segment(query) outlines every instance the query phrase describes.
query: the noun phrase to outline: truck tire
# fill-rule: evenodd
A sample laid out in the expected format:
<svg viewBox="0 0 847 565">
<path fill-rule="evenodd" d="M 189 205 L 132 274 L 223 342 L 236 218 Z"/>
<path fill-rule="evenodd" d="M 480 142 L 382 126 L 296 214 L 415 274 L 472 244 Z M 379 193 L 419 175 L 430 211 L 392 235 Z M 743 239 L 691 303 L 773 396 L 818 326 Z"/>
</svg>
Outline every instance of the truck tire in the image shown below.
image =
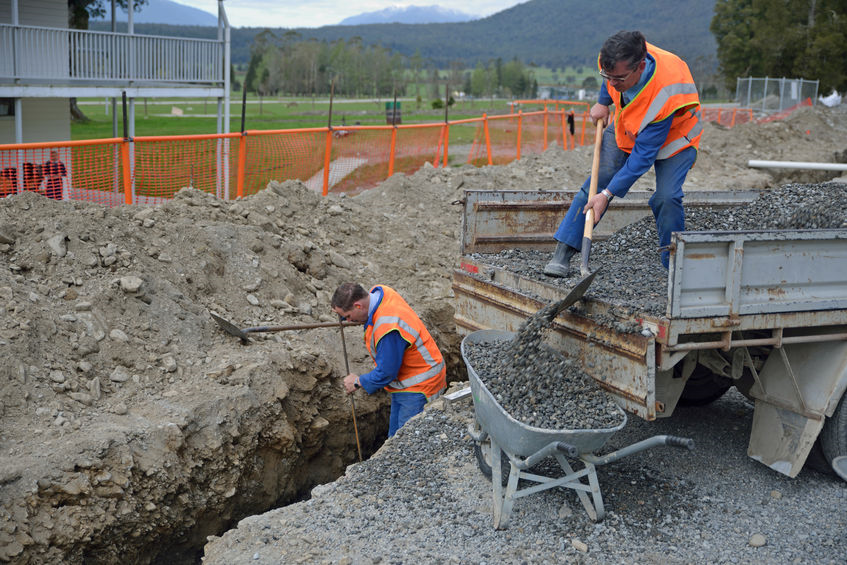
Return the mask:
<svg viewBox="0 0 847 565">
<path fill-rule="evenodd" d="M 482 442 L 474 442 L 474 451 L 480 470 L 488 480 L 492 480 L 492 470 L 490 456 L 490 439 L 487 439 Z M 509 460 L 506 454 L 501 449 L 501 484 L 506 487 L 511 467 Z"/>
<path fill-rule="evenodd" d="M 847 393 L 842 397 L 832 417 L 826 419 L 818 439 L 827 463 L 831 465 L 832 460 L 837 457 L 847 455 Z"/>
<path fill-rule="evenodd" d="M 682 406 L 703 406 L 711 403 L 723 396 L 732 386 L 732 379 L 715 374 L 705 366 L 697 364 L 687 382 L 678 402 Z M 681 377 L 682 363 L 678 363 L 674 368 L 675 377 Z"/>
</svg>

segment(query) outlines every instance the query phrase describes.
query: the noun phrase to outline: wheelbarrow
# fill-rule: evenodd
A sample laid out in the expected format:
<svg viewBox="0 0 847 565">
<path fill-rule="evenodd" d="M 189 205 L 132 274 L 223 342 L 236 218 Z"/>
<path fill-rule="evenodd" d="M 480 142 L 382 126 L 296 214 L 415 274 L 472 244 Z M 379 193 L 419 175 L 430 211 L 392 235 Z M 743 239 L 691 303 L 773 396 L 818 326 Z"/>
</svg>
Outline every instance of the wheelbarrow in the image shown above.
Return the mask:
<svg viewBox="0 0 847 565">
<path fill-rule="evenodd" d="M 516 333 L 497 330 L 480 330 L 471 333 L 464 338 L 461 345 L 461 353 L 467 367 L 474 406 L 475 419 L 468 429 L 474 441 L 480 468 L 487 475 L 489 466 L 493 488 L 493 515 L 495 529 L 507 527 L 515 499 L 558 487 L 574 490 L 592 521 L 600 521 L 605 517 L 605 511 L 596 468 L 650 448 L 662 445 L 693 449 L 694 440 L 668 435 L 656 435 L 605 455 L 595 455 L 617 431 L 623 429 L 627 421 L 626 413 L 618 406 L 623 421 L 616 427 L 604 429 L 547 429 L 526 425 L 513 418 L 496 400 L 469 362 L 465 350 L 472 344 L 512 340 Z M 565 475 L 558 477 L 542 476 L 529 471 L 548 457 L 555 458 Z M 501 458 L 504 454 L 509 463 L 508 481 L 504 488 Z M 568 459 L 580 461 L 582 467 L 575 471 Z M 535 484 L 518 489 L 520 480 Z"/>
</svg>

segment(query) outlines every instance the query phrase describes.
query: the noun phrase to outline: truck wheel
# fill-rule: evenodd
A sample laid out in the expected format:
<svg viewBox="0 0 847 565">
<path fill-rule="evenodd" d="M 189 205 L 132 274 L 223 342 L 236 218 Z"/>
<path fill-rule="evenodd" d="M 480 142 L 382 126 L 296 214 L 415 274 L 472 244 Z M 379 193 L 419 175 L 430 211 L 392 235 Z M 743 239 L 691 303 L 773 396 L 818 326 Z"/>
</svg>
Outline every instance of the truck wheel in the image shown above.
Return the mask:
<svg viewBox="0 0 847 565">
<path fill-rule="evenodd" d="M 733 381 L 728 378 L 715 374 L 703 365 L 697 364 L 687 382 L 678 402 L 682 406 L 703 406 L 715 401 L 730 389 Z M 679 363 L 674 367 L 675 377 L 680 378 L 683 364 Z"/>
<path fill-rule="evenodd" d="M 844 394 L 839 402 L 838 406 L 832 416 L 826 420 L 819 436 L 819 441 L 827 464 L 831 464 L 832 460 L 837 457 L 847 455 L 847 394 Z"/>
<path fill-rule="evenodd" d="M 484 476 L 490 480 L 492 479 L 492 470 L 490 456 L 490 439 L 486 438 L 483 442 L 474 442 L 474 452 L 478 462 L 479 467 Z M 501 449 L 501 482 L 503 486 L 507 485 L 508 478 L 511 466 L 507 455 Z"/>
</svg>

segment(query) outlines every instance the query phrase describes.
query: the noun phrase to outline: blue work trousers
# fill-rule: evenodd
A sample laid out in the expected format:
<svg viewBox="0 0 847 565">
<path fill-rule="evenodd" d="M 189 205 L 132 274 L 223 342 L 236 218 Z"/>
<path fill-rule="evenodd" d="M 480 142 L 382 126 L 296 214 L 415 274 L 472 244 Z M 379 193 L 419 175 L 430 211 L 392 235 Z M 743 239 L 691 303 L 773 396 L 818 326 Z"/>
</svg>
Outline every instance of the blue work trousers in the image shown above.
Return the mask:
<svg viewBox="0 0 847 565">
<path fill-rule="evenodd" d="M 669 265 L 669 253 L 667 249 L 673 231 L 684 231 L 684 217 L 682 185 L 696 158 L 696 148 L 689 147 L 669 158 L 655 161 L 656 191 L 648 201 L 654 216 L 659 237 L 662 264 L 667 269 Z M 558 241 L 580 250 L 582 246 L 585 221 L 583 209 L 587 202 L 590 182 L 590 176 L 575 197 L 565 217 L 562 221 L 554 237 Z M 602 191 L 625 164 L 628 154 L 617 147 L 614 134 L 614 123 L 604 131 L 599 162 L 597 192 Z"/>
<path fill-rule="evenodd" d="M 392 437 L 409 419 L 423 411 L 424 407 L 427 402 L 427 396 L 419 392 L 393 392 L 391 395 L 391 404 L 388 437 Z"/>
</svg>

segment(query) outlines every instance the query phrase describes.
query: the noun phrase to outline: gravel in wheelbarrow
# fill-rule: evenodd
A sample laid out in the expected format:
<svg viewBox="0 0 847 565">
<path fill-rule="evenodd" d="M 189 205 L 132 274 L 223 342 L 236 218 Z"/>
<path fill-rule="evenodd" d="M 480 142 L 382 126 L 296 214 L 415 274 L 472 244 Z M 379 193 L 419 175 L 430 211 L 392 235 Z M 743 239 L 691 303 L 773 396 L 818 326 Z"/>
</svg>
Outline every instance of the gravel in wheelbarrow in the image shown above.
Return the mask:
<svg viewBox="0 0 847 565">
<path fill-rule="evenodd" d="M 550 311 L 557 306 L 553 304 L 526 320 L 511 340 L 504 334 L 504 339 L 466 342 L 463 353 L 466 360 L 500 406 L 517 421 L 533 427 L 557 430 L 596 429 L 616 428 L 626 420 L 621 409 L 603 389 L 583 371 L 578 361 L 564 356 L 543 342 L 544 331 L 550 324 Z"/>
</svg>

